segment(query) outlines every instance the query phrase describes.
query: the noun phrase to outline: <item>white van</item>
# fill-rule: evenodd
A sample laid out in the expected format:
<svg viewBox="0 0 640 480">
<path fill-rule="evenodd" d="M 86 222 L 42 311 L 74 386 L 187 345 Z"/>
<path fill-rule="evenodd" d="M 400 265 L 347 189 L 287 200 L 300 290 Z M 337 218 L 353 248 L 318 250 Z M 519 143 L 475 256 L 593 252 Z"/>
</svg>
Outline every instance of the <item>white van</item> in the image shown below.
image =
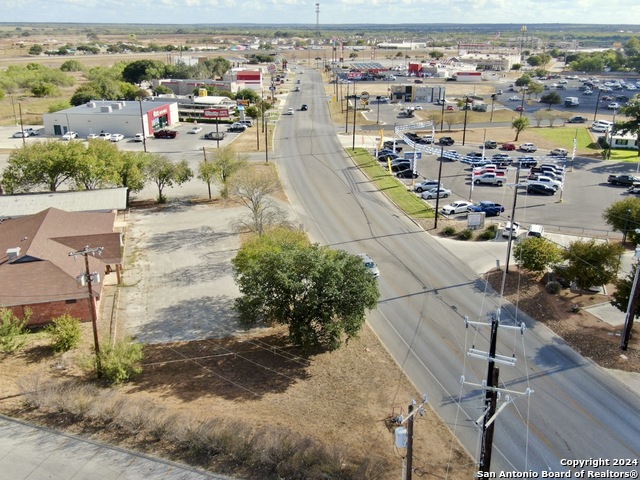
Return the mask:
<svg viewBox="0 0 640 480">
<path fill-rule="evenodd" d="M 534 224 L 532 224 L 529 228 L 528 232 L 527 233 L 527 237 L 539 237 L 537 238 L 543 237 L 544 231 L 544 227 L 540 225 Z"/>
</svg>

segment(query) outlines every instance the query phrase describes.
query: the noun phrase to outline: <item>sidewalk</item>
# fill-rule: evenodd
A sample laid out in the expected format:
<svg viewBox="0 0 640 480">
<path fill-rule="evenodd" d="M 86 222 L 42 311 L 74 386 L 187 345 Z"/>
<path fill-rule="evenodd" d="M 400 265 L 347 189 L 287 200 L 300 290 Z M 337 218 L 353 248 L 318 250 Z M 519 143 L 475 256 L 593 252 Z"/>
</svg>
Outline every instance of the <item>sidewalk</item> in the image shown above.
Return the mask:
<svg viewBox="0 0 640 480">
<path fill-rule="evenodd" d="M 35 426 L 0 415 L 0 469 L 3 478 L 14 480 L 35 480 L 39 479 L 60 480 L 125 480 L 129 479 L 164 480 L 229 480 L 231 477 L 213 475 L 203 471 L 169 461 L 111 446 L 97 442 Z"/>
</svg>

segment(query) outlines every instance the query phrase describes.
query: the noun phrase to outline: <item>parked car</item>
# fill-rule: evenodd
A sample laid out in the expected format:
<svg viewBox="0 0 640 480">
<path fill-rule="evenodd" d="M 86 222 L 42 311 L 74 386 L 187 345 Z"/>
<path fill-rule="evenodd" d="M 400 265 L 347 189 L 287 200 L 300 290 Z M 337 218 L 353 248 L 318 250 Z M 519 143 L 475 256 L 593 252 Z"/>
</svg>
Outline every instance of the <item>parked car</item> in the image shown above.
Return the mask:
<svg viewBox="0 0 640 480">
<path fill-rule="evenodd" d="M 521 99 L 522 98 L 517 95 L 512 95 L 514 96 L 509 97 L 509 101 L 520 101 Z"/>
<path fill-rule="evenodd" d="M 551 156 L 555 156 L 566 157 L 567 155 L 567 150 L 563 148 L 556 148 L 552 150 L 551 149 L 550 154 Z"/>
<path fill-rule="evenodd" d="M 466 201 L 457 201 L 443 207 L 442 209 L 442 213 L 449 215 L 467 212 L 467 208 L 473 203 Z"/>
<path fill-rule="evenodd" d="M 162 129 L 154 132 L 154 137 L 157 138 L 173 139 L 177 137 L 178 133 L 178 132 L 174 130 Z"/>
<path fill-rule="evenodd" d="M 308 109 L 308 105 L 306 104 L 302 104 L 300 110 L 303 111 L 307 111 Z"/>
<path fill-rule="evenodd" d="M 422 199 L 428 200 L 429 199 L 442 198 L 446 198 L 451 195 L 451 190 L 442 188 L 433 188 L 433 189 L 426 191 L 421 194 Z"/>
<path fill-rule="evenodd" d="M 234 122 L 236 123 L 233 123 L 227 127 L 227 132 L 235 132 L 240 133 L 245 131 L 247 127 L 239 122 Z"/>
<path fill-rule="evenodd" d="M 518 165 L 522 168 L 527 168 L 534 167 L 537 165 L 537 161 L 533 157 L 529 157 L 523 156 L 524 157 L 520 157 L 516 160 L 516 164 Z"/>
<path fill-rule="evenodd" d="M 294 109 L 292 108 L 288 108 L 287 113 L 287 115 L 294 115 Z"/>
<path fill-rule="evenodd" d="M 547 185 L 557 190 L 563 186 L 563 181 L 557 180 L 545 175 L 536 175 L 533 179 L 529 178 L 526 182 L 527 185 L 538 184 L 542 184 Z"/>
<path fill-rule="evenodd" d="M 430 180 L 428 179 L 414 185 L 414 191 L 421 193 L 424 191 L 430 190 L 434 188 L 437 188 L 442 186 L 443 185 L 439 184 L 437 180 Z"/>
<path fill-rule="evenodd" d="M 374 278 L 378 278 L 380 274 L 380 273 L 379 269 L 375 263 L 369 255 L 365 253 L 361 253 L 357 255 L 362 259 L 364 265 L 373 276 Z"/>
<path fill-rule="evenodd" d="M 502 144 L 501 149 L 509 151 L 514 150 L 516 150 L 516 148 L 515 144 L 508 142 Z"/>
<path fill-rule="evenodd" d="M 406 170 L 412 170 L 413 166 L 411 161 L 409 160 L 401 159 L 397 159 L 393 161 L 392 162 L 391 167 L 391 171 L 395 173 L 397 173 Z"/>
<path fill-rule="evenodd" d="M 520 145 L 519 150 L 526 152 L 534 152 L 538 149 L 537 148 L 533 143 L 524 143 Z"/>
<path fill-rule="evenodd" d="M 112 142 L 118 142 L 124 139 L 124 135 L 122 134 L 117 133 L 115 134 L 111 134 L 111 137 L 108 139 Z"/>
<path fill-rule="evenodd" d="M 245 120 L 241 120 L 237 123 L 240 123 L 246 126 L 247 127 L 252 127 L 253 125 L 253 121 L 250 119 L 243 119 Z"/>
<path fill-rule="evenodd" d="M 140 133 L 136 133 L 133 138 L 133 141 L 136 142 L 143 142 L 144 140 L 144 134 Z"/>
<path fill-rule="evenodd" d="M 525 111 L 524 107 L 520 105 L 519 107 L 518 105 L 515 109 L 516 112 L 523 112 Z"/>
<path fill-rule="evenodd" d="M 552 196 L 557 192 L 556 189 L 548 185 L 540 184 L 528 184 L 526 189 L 527 194 L 538 195 L 547 195 Z"/>
<path fill-rule="evenodd" d="M 450 137 L 441 137 L 438 143 L 441 145 L 450 146 L 454 144 L 454 139 Z"/>
<path fill-rule="evenodd" d="M 614 102 L 607 105 L 607 108 L 612 110 L 616 110 L 620 108 L 620 104 Z"/>
<path fill-rule="evenodd" d="M 78 135 L 76 132 L 72 131 L 69 131 L 62 135 L 61 140 L 65 141 L 69 141 L 78 137 Z"/>
<path fill-rule="evenodd" d="M 520 232 L 520 224 L 517 222 L 506 222 L 506 223 L 502 230 L 502 237 L 505 238 L 509 238 L 510 236 L 513 238 L 517 237 Z"/>
<path fill-rule="evenodd" d="M 640 178 L 632 175 L 609 175 L 607 180 L 609 184 L 615 185 L 619 185 L 630 186 L 636 183 L 640 182 Z"/>
<path fill-rule="evenodd" d="M 398 154 L 387 152 L 380 154 L 376 157 L 378 161 L 386 162 L 390 160 L 392 161 L 401 158 Z"/>
<path fill-rule="evenodd" d="M 89 134 L 87 137 L 88 140 L 94 139 L 98 139 L 99 138 L 99 134 L 97 134 L 91 133 L 93 134 Z"/>
<path fill-rule="evenodd" d="M 480 201 L 479 203 L 473 204 L 468 207 L 468 212 L 484 212 L 487 217 L 492 216 L 497 216 L 505 210 L 503 205 L 488 201 Z"/>
<path fill-rule="evenodd" d="M 595 133 L 604 133 L 608 132 L 609 128 L 610 127 L 600 124 L 595 124 L 591 126 L 591 131 Z"/>
<path fill-rule="evenodd" d="M 187 132 L 190 134 L 197 134 L 201 132 L 202 131 L 202 127 L 198 126 L 194 126 Z"/>
<path fill-rule="evenodd" d="M 581 116 L 572 116 L 568 121 L 568 123 L 585 123 L 589 120 L 585 117 Z"/>
<path fill-rule="evenodd" d="M 410 169 L 402 170 L 397 172 L 396 175 L 397 178 L 410 179 L 414 179 L 419 177 L 420 176 L 419 172 L 414 172 L 412 168 L 408 168 Z"/>
<path fill-rule="evenodd" d="M 226 134 L 225 132 L 209 132 L 204 135 L 204 139 L 211 140 L 222 140 L 225 138 Z"/>
<path fill-rule="evenodd" d="M 103 132 L 101 132 L 96 138 L 107 141 L 110 141 L 111 137 L 111 133 Z"/>
<path fill-rule="evenodd" d="M 484 142 L 484 147 L 487 149 L 496 149 L 498 145 L 496 141 L 488 140 Z"/>
</svg>

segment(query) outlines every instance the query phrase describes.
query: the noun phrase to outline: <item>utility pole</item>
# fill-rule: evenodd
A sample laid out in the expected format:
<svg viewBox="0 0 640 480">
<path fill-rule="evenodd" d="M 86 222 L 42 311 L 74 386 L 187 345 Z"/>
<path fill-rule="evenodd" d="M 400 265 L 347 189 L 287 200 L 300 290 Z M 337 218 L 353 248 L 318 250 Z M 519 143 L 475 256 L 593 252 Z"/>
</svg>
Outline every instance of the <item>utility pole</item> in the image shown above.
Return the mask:
<svg viewBox="0 0 640 480">
<path fill-rule="evenodd" d="M 104 249 L 104 247 L 91 248 L 87 246 L 83 249 L 78 251 L 70 252 L 68 255 L 75 258 L 79 255 L 84 256 L 85 264 L 85 272 L 78 276 L 77 279 L 80 285 L 84 286 L 85 282 L 88 287 L 89 304 L 92 323 L 94 342 L 94 347 L 96 358 L 96 362 L 97 374 L 99 378 L 102 376 L 102 370 L 99 356 L 100 352 L 97 324 L 97 317 L 95 299 L 93 295 L 92 281 L 100 282 L 100 275 L 96 272 L 90 273 L 88 256 L 90 255 L 95 256 L 96 254 L 101 255 Z"/>
<path fill-rule="evenodd" d="M 444 160 L 443 154 L 444 146 L 442 144 L 440 153 L 438 175 L 438 181 L 437 190 L 440 189 L 442 169 L 442 165 Z M 438 222 L 438 217 L 439 201 L 440 197 L 439 192 L 436 196 L 435 217 L 434 228 L 437 228 Z"/>
<path fill-rule="evenodd" d="M 462 143 L 463 147 L 465 145 L 466 133 L 467 124 L 468 106 L 468 96 L 466 96 L 465 99 L 465 104 L 464 106 L 465 110 L 464 117 L 464 121 L 463 136 Z"/>
<path fill-rule="evenodd" d="M 524 395 L 529 396 L 534 392 L 529 387 L 524 392 L 520 392 L 499 388 L 499 370 L 498 363 L 514 366 L 516 362 L 516 358 L 497 354 L 497 338 L 498 328 L 517 329 L 523 334 L 526 328 L 525 324 L 521 322 L 520 326 L 500 325 L 501 307 L 496 312 L 490 315 L 491 322 L 471 322 L 465 315 L 465 325 L 467 329 L 471 325 L 486 327 L 491 326 L 489 352 L 484 352 L 473 347 L 467 352 L 468 356 L 486 360 L 488 364 L 486 380 L 481 384 L 466 382 L 463 376 L 461 383 L 485 390 L 485 395 L 483 412 L 475 423 L 481 427 L 481 449 L 478 464 L 478 472 L 490 473 L 490 467 L 493 443 L 494 425 L 496 419 L 500 412 L 513 401 L 510 395 Z M 498 392 L 504 393 L 504 403 L 498 408 Z"/>
<path fill-rule="evenodd" d="M 514 196 L 512 208 L 511 219 L 511 228 L 509 234 L 505 272 L 507 275 L 509 272 L 509 267 L 514 227 L 514 222 L 518 190 L 519 179 L 520 169 L 520 163 L 518 163 L 516 171 L 516 181 L 514 187 Z M 504 280 L 503 282 L 503 290 L 504 288 Z"/>
<path fill-rule="evenodd" d="M 414 399 L 408 407 L 408 414 L 406 418 L 402 415 L 391 419 L 397 426 L 394 431 L 396 447 L 407 449 L 407 456 L 403 457 L 402 472 L 402 480 L 412 480 L 412 474 L 413 438 L 414 420 L 415 414 L 424 415 L 424 406 L 427 402 L 427 395 L 425 394 L 419 406 Z M 405 421 L 407 426 L 404 428 Z"/>
<path fill-rule="evenodd" d="M 352 143 L 352 151 L 355 151 L 355 147 L 356 125 L 357 103 L 358 97 L 356 93 L 356 87 L 354 82 L 354 93 L 353 97 L 354 103 L 353 107 L 354 109 L 353 122 Z"/>
<path fill-rule="evenodd" d="M 640 273 L 640 264 L 636 263 L 636 269 L 632 286 L 630 293 L 629 298 L 621 341 L 620 347 L 623 351 L 627 350 L 634 322 L 635 313 L 637 308 L 638 301 L 640 297 L 640 289 L 638 285 Z M 640 245 L 636 246 L 635 255 L 636 260 L 640 259 Z"/>
</svg>

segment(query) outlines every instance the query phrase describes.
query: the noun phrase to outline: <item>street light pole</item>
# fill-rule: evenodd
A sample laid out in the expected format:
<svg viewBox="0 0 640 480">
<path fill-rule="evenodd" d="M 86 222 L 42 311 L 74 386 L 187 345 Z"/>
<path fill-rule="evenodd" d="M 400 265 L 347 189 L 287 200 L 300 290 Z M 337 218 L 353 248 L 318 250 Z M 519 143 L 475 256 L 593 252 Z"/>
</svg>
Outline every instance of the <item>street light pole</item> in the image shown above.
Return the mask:
<svg viewBox="0 0 640 480">
<path fill-rule="evenodd" d="M 142 129 L 143 143 L 143 149 L 145 153 L 147 152 L 146 141 L 146 137 L 144 125 L 144 119 L 142 107 L 142 99 L 138 97 L 140 112 L 140 116 Z"/>
<path fill-rule="evenodd" d="M 355 151 L 355 147 L 356 125 L 357 103 L 356 85 L 354 82 L 353 108 L 354 108 L 353 122 L 352 143 L 352 151 Z"/>
<path fill-rule="evenodd" d="M 613 135 L 615 128 L 615 123 L 617 111 L 617 109 L 614 109 L 613 114 L 613 123 L 608 131 L 609 137 L 607 156 L 607 160 L 611 158 L 611 154 L 613 139 Z"/>
<path fill-rule="evenodd" d="M 509 234 L 507 249 L 507 255 L 506 260 L 505 273 L 508 274 L 509 272 L 509 266 L 513 236 L 514 226 L 514 220 L 517 200 L 518 186 L 519 182 L 520 164 L 518 164 L 516 171 L 516 181 L 514 187 L 514 196 L 512 208 L 511 219 L 511 226 Z"/>
<path fill-rule="evenodd" d="M 463 147 L 465 145 L 466 133 L 467 124 L 468 106 L 468 96 L 466 96 L 465 99 L 465 106 L 464 104 L 465 112 L 464 117 L 463 136 L 462 143 Z"/>
</svg>

